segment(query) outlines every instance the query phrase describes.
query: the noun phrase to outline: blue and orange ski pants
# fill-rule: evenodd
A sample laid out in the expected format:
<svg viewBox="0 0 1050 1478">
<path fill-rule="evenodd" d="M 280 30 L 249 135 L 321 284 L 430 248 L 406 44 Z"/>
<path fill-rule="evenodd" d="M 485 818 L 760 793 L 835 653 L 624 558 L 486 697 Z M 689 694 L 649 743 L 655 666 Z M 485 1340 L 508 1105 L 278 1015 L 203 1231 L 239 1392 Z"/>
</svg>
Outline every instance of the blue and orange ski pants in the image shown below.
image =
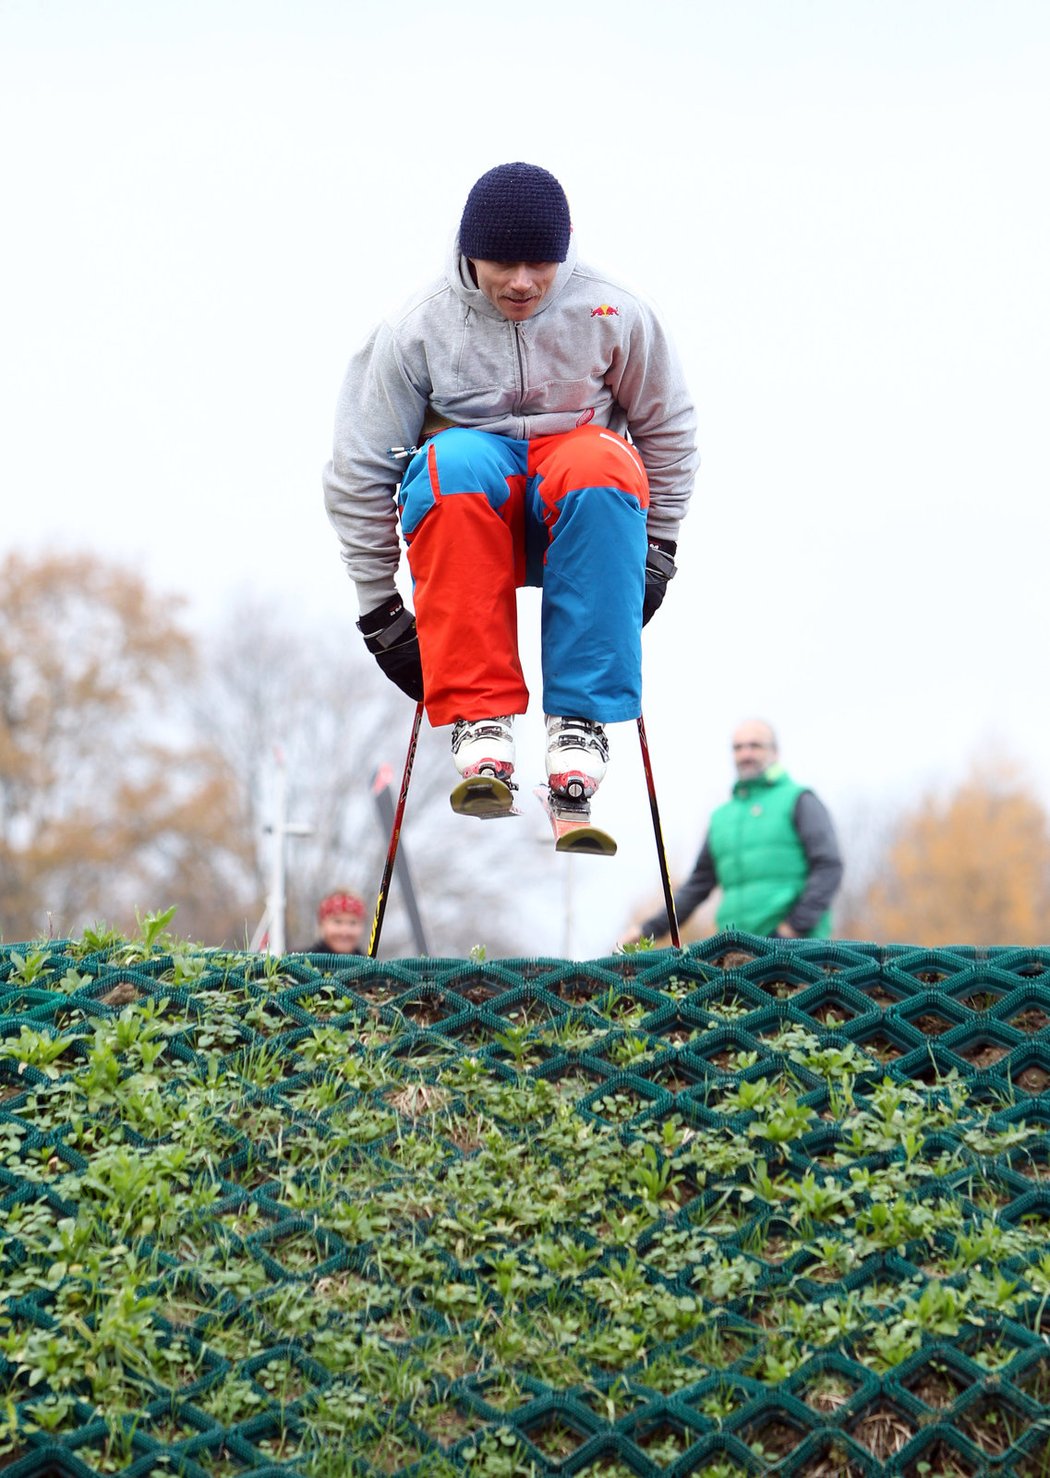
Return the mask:
<svg viewBox="0 0 1050 1478">
<path fill-rule="evenodd" d="M 526 712 L 529 697 L 518 652 L 516 589 L 522 585 L 541 585 L 541 658 L 544 712 L 608 722 L 636 719 L 641 710 L 641 627 L 649 486 L 639 455 L 623 438 L 603 428 L 588 426 L 562 434 L 522 441 L 466 428 L 450 428 L 435 435 L 410 461 L 399 491 L 401 525 L 408 549 L 428 715 L 432 724 Z"/>
</svg>

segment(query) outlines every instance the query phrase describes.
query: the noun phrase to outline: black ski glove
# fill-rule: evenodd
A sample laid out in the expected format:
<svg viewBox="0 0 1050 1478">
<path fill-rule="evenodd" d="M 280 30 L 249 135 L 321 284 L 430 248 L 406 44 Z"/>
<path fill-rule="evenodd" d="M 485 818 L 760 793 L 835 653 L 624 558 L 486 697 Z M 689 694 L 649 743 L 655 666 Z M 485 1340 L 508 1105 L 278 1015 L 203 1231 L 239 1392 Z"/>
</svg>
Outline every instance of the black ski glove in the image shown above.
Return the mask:
<svg viewBox="0 0 1050 1478">
<path fill-rule="evenodd" d="M 385 604 L 361 617 L 357 624 L 365 639 L 365 646 L 375 657 L 383 673 L 408 696 L 418 702 L 423 699 L 423 681 L 419 648 L 414 615 L 404 607 L 401 597 L 396 595 Z"/>
<path fill-rule="evenodd" d="M 643 628 L 659 608 L 664 598 L 667 585 L 677 572 L 674 558 L 677 548 L 676 541 L 649 539 L 645 565 L 645 580 L 642 622 Z"/>
</svg>

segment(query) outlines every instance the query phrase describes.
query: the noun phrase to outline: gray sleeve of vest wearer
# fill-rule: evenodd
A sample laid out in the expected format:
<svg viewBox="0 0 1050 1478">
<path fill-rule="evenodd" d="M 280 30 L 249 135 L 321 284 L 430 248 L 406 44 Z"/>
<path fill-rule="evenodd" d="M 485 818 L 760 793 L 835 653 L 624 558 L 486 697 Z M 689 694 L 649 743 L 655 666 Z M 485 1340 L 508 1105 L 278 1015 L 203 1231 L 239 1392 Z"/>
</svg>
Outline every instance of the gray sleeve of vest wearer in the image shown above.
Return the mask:
<svg viewBox="0 0 1050 1478">
<path fill-rule="evenodd" d="M 712 892 L 718 882 L 709 846 L 709 838 L 706 837 L 692 872 L 674 897 L 675 910 L 678 923 L 683 923 Z M 644 937 L 650 936 L 659 937 L 670 933 L 666 912 L 662 910 L 643 922 L 638 932 Z"/>
<path fill-rule="evenodd" d="M 841 883 L 844 869 L 836 834 L 827 808 L 812 791 L 803 791 L 796 802 L 793 820 L 806 856 L 809 870 L 804 890 L 787 916 L 786 922 L 800 935 L 808 934 L 829 907 Z"/>
</svg>

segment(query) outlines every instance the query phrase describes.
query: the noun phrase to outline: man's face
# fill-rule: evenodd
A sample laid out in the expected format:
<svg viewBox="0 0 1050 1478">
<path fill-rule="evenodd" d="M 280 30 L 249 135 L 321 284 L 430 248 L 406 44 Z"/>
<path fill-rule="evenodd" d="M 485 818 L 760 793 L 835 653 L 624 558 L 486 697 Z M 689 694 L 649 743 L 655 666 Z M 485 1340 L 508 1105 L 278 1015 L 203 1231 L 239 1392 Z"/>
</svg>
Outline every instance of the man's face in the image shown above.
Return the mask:
<svg viewBox="0 0 1050 1478">
<path fill-rule="evenodd" d="M 363 931 L 364 921 L 360 916 L 343 912 L 328 915 L 320 922 L 321 935 L 330 953 L 352 953 L 359 947 Z"/>
<path fill-rule="evenodd" d="M 479 288 L 507 319 L 523 322 L 535 313 L 552 285 L 560 263 L 507 263 L 470 258 Z"/>
<path fill-rule="evenodd" d="M 754 779 L 763 773 L 774 761 L 777 751 L 772 732 L 764 723 L 752 721 L 739 726 L 732 738 L 733 757 L 738 776 L 742 780 Z"/>
</svg>

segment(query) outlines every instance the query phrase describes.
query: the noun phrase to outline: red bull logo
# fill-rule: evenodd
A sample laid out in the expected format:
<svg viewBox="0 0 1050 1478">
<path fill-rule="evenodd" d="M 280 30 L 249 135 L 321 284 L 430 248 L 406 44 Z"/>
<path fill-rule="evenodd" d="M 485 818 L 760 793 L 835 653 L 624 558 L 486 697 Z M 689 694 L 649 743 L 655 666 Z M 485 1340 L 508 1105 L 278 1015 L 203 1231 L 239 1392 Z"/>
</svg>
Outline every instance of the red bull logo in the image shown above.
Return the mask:
<svg viewBox="0 0 1050 1478">
<path fill-rule="evenodd" d="M 596 307 L 591 310 L 591 317 L 598 316 L 605 316 L 618 315 L 618 308 L 607 304 L 603 304 Z"/>
</svg>

